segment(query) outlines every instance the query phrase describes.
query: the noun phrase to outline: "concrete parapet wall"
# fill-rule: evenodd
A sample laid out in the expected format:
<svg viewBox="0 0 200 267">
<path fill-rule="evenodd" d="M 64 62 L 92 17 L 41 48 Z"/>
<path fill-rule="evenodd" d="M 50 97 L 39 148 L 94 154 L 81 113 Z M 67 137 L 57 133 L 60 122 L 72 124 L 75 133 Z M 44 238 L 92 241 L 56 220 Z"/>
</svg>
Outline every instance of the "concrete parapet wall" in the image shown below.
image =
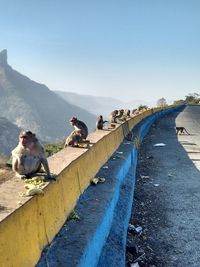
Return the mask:
<svg viewBox="0 0 200 267">
<path fill-rule="evenodd" d="M 34 266 L 40 258 L 43 248 L 50 243 L 61 228 L 67 217 L 75 206 L 79 197 L 88 186 L 91 180 L 96 174 L 100 168 L 109 158 L 119 146 L 124 138 L 124 135 L 143 119 L 158 110 L 149 110 L 131 119 L 122 125 L 117 126 L 117 128 L 111 131 L 98 131 L 89 135 L 89 139 L 93 142 L 93 146 L 89 149 L 66 148 L 49 158 L 49 163 L 51 171 L 57 174 L 57 180 L 47 185 L 44 189 L 45 195 L 35 196 L 31 198 L 20 207 L 3 219 L 0 223 L 0 255 L 1 267 L 29 267 Z M 162 111 L 157 113 L 158 117 L 167 111 Z M 171 107 L 168 112 L 172 111 Z"/>
</svg>

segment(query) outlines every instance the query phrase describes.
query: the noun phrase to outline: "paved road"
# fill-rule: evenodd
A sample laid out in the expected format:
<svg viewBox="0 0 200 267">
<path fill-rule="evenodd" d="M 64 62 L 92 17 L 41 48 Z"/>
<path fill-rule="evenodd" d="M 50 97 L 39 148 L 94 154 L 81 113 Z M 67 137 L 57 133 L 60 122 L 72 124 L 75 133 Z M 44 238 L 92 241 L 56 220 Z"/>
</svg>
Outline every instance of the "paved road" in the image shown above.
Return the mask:
<svg viewBox="0 0 200 267">
<path fill-rule="evenodd" d="M 140 266 L 179 267 L 187 266 L 194 267 L 200 267 L 200 106 L 187 106 L 182 112 L 173 114 L 161 119 L 154 125 L 145 139 L 140 152 L 139 162 L 137 172 L 137 182 L 135 191 L 134 214 L 131 223 L 143 226 L 143 234 L 136 240 L 134 236 L 129 235 L 129 242 L 136 242 L 139 249 L 138 255 L 144 255 L 139 259 Z M 175 132 L 174 126 L 184 126 L 192 135 L 179 135 L 177 139 Z M 153 147 L 157 143 L 165 143 L 167 146 L 159 147 Z"/>
</svg>

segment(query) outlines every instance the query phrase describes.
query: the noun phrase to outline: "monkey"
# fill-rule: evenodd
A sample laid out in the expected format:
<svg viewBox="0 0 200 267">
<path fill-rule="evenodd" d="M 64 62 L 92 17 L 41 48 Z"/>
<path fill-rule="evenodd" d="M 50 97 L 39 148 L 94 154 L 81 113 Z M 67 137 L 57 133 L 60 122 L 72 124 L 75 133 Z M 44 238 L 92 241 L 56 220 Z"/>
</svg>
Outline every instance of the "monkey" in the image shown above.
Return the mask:
<svg viewBox="0 0 200 267">
<path fill-rule="evenodd" d="M 125 119 L 129 119 L 131 117 L 130 112 L 130 110 L 129 109 L 125 109 L 124 112 L 124 117 Z"/>
<path fill-rule="evenodd" d="M 135 116 L 136 116 L 140 113 L 138 109 L 133 109 L 132 111 L 132 115 Z"/>
<path fill-rule="evenodd" d="M 133 109 L 131 113 L 132 115 L 135 114 L 135 113 L 137 110 L 138 109 Z"/>
<path fill-rule="evenodd" d="M 19 142 L 16 148 L 12 150 L 11 155 L 12 153 L 12 168 L 16 175 L 16 177 L 23 179 L 25 178 L 29 178 L 40 170 L 41 166 L 43 166 L 47 174 L 47 178 L 50 179 L 52 178 L 50 172 L 47 160 L 45 154 L 44 148 L 40 143 L 36 137 L 36 135 L 30 131 L 22 131 L 19 136 Z"/>
<path fill-rule="evenodd" d="M 96 130 L 102 130 L 103 128 L 104 123 L 109 122 L 107 121 L 103 121 L 103 117 L 101 114 L 98 118 L 98 120 L 96 122 Z"/>
<path fill-rule="evenodd" d="M 118 115 L 118 110 L 115 110 L 111 112 L 109 116 L 109 121 L 112 123 L 118 123 L 116 121 L 117 113 Z"/>
<path fill-rule="evenodd" d="M 118 111 L 119 110 L 114 110 L 114 111 L 110 113 L 109 118 L 111 123 L 121 123 L 127 120 L 125 119 L 124 115 L 124 111 L 125 110 L 121 109 Z"/>
<path fill-rule="evenodd" d="M 188 132 L 185 128 L 186 127 L 175 127 L 176 131 L 177 136 L 178 135 L 180 131 L 180 135 L 181 134 L 187 133 L 189 135 L 191 134 L 189 133 Z"/>
<path fill-rule="evenodd" d="M 120 109 L 118 112 L 117 116 L 116 117 L 117 122 L 120 123 L 126 121 L 125 114 L 125 113 L 124 109 Z"/>
<path fill-rule="evenodd" d="M 77 117 L 73 117 L 68 121 L 70 122 L 73 127 L 74 125 L 75 130 L 71 133 L 74 134 L 72 133 L 77 133 L 83 138 L 81 139 L 86 139 L 88 135 L 88 129 L 86 125 L 83 121 L 78 120 Z"/>
<path fill-rule="evenodd" d="M 80 134 L 76 133 L 77 132 L 72 132 L 66 139 L 64 146 L 64 148 L 68 146 L 73 146 L 71 147 L 78 146 L 78 144 L 81 140 L 82 139 Z"/>
<path fill-rule="evenodd" d="M 65 142 L 64 148 L 68 147 L 66 146 L 79 147 L 84 148 L 88 148 L 89 146 L 90 141 L 88 140 L 83 140 L 83 139 L 80 133 L 79 133 L 75 131 L 73 131 L 67 138 Z"/>
</svg>

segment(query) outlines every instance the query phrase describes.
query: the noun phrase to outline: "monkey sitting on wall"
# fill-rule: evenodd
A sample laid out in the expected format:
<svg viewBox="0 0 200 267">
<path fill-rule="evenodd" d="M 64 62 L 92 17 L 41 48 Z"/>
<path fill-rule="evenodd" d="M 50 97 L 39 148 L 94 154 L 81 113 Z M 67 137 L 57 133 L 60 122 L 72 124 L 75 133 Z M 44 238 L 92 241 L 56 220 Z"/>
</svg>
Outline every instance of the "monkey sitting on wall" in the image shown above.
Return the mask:
<svg viewBox="0 0 200 267">
<path fill-rule="evenodd" d="M 103 130 L 103 127 L 104 123 L 108 122 L 109 121 L 105 121 L 104 122 L 103 117 L 104 116 L 100 115 L 97 120 L 96 123 L 96 130 Z"/>
<path fill-rule="evenodd" d="M 137 116 L 139 114 L 139 110 L 137 109 L 133 109 L 132 112 L 132 116 Z"/>
<path fill-rule="evenodd" d="M 124 111 L 122 108 L 121 110 L 117 111 L 119 110 L 115 110 L 110 113 L 109 118 L 110 122 L 113 123 L 121 123 L 127 120 L 124 118 Z"/>
<path fill-rule="evenodd" d="M 69 120 L 72 126 L 74 126 L 75 130 L 71 133 L 79 133 L 82 138 L 85 139 L 87 138 L 88 134 L 88 129 L 86 125 L 83 121 L 78 120 L 77 117 L 73 117 Z"/>
<path fill-rule="evenodd" d="M 118 110 L 115 110 L 111 112 L 109 116 L 109 121 L 112 123 L 118 123 L 116 121 L 117 113 L 118 115 Z"/>
<path fill-rule="evenodd" d="M 124 109 L 121 109 L 118 111 L 118 115 L 117 113 L 116 119 L 117 123 L 121 123 L 126 121 L 126 115 Z"/>
<path fill-rule="evenodd" d="M 88 135 L 88 129 L 86 125 L 83 121 L 78 120 L 76 117 L 72 117 L 69 121 L 70 121 L 71 125 L 74 126 L 75 130 L 68 136 L 65 142 L 64 148 L 68 146 L 77 147 L 89 148 L 88 147 L 90 142 L 87 140 L 86 139 Z"/>
<path fill-rule="evenodd" d="M 131 118 L 130 111 L 129 109 L 125 109 L 124 112 L 124 118 L 127 119 Z"/>
<path fill-rule="evenodd" d="M 188 131 L 184 128 L 186 127 L 175 127 L 177 136 L 179 133 L 182 134 L 186 133 L 186 134 L 190 135 L 190 133 L 188 133 Z"/>
<path fill-rule="evenodd" d="M 20 133 L 19 138 L 19 142 L 16 148 L 11 152 L 12 156 L 12 168 L 14 172 L 15 172 L 17 177 L 22 178 L 28 178 L 36 173 L 40 170 L 41 166 L 42 165 L 47 174 L 47 178 L 52 178 L 50 174 L 50 172 L 47 160 L 45 156 L 45 152 L 43 147 L 40 143 L 36 137 L 36 135 L 30 131 L 24 131 Z"/>
</svg>

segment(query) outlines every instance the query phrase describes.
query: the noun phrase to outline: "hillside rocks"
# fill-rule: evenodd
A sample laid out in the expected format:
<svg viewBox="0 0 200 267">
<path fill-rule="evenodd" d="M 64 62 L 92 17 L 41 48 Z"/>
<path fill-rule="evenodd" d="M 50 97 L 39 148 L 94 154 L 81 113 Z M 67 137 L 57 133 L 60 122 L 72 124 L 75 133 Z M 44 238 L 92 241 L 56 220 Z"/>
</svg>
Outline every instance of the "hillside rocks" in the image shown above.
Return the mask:
<svg viewBox="0 0 200 267">
<path fill-rule="evenodd" d="M 5 66 L 7 65 L 7 50 L 5 49 L 1 51 L 0 56 L 0 65 Z"/>
<path fill-rule="evenodd" d="M 9 157 L 10 155 L 10 151 L 17 145 L 18 141 L 18 137 L 21 130 L 20 128 L 10 122 L 5 118 L 0 117 L 0 157 L 2 156 Z"/>
</svg>

